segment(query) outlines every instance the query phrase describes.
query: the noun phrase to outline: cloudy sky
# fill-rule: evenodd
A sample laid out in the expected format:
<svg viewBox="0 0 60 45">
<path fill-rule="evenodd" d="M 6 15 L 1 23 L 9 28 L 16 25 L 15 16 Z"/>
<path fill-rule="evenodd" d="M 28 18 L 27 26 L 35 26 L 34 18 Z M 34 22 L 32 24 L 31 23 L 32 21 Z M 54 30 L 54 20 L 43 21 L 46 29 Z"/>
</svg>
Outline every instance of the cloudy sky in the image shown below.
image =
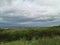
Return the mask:
<svg viewBox="0 0 60 45">
<path fill-rule="evenodd" d="M 0 27 L 3 26 L 34 26 L 32 27 L 37 26 L 49 26 L 60 25 L 60 19 L 59 21 L 60 17 L 60 0 L 0 0 Z"/>
</svg>

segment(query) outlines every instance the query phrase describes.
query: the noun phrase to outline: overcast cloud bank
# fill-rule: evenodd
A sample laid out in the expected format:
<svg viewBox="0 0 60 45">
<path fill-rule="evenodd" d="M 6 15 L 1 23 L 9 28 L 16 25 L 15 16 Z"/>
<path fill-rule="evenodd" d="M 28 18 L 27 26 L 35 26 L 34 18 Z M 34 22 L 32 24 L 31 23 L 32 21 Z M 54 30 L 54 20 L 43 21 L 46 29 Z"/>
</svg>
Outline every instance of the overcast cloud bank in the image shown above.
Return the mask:
<svg viewBox="0 0 60 45">
<path fill-rule="evenodd" d="M 60 17 L 60 0 L 0 0 L 0 25 L 3 25 L 1 24 L 9 26 L 7 25 L 15 25 L 13 26 L 17 25 L 16 26 L 20 25 L 27 26 L 48 26 L 59 25 L 60 23 L 60 19 L 59 21 Z"/>
</svg>

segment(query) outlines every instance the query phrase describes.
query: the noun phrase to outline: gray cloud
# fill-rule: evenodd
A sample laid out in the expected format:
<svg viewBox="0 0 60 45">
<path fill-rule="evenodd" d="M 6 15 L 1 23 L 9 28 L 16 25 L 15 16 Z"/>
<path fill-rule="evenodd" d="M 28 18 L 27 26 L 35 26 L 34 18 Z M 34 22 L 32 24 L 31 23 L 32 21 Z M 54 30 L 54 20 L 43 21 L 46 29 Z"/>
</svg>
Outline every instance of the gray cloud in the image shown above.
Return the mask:
<svg viewBox="0 0 60 45">
<path fill-rule="evenodd" d="M 60 14 L 60 6 L 59 5 L 60 4 L 60 1 L 59 0 L 0 0 L 0 25 L 1 23 L 10 24 L 11 26 L 13 23 L 14 25 L 19 25 L 20 24 L 20 25 L 36 25 L 37 26 L 38 24 L 42 26 L 43 24 L 46 24 L 46 25 L 55 25 L 56 23 L 55 23 L 57 19 L 57 23 L 60 22 L 59 19 L 60 19 L 60 15 L 59 14 Z M 53 23 L 54 22 L 54 24 Z M 42 24 L 42 23 L 44 23 Z M 49 24 L 48 23 L 49 23 Z M 60 24 L 60 23 L 59 23 Z"/>
</svg>

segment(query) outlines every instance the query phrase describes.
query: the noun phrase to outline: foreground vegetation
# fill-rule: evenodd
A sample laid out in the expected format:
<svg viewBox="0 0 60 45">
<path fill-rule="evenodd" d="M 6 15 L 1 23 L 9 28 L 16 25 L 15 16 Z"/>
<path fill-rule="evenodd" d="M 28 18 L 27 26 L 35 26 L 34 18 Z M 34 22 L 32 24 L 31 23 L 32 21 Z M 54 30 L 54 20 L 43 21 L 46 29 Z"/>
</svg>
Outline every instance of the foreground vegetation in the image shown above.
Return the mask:
<svg viewBox="0 0 60 45">
<path fill-rule="evenodd" d="M 58 37 L 50 38 L 48 37 L 40 39 L 40 38 L 36 40 L 37 39 L 33 39 L 29 41 L 24 39 L 19 40 L 10 42 L 5 43 L 1 42 L 0 45 L 60 45 L 60 37 L 56 36 Z"/>
<path fill-rule="evenodd" d="M 1 28 L 0 31 L 0 45 L 60 45 L 60 26 L 54 26 L 56 27 L 51 27 L 37 28 Z"/>
</svg>

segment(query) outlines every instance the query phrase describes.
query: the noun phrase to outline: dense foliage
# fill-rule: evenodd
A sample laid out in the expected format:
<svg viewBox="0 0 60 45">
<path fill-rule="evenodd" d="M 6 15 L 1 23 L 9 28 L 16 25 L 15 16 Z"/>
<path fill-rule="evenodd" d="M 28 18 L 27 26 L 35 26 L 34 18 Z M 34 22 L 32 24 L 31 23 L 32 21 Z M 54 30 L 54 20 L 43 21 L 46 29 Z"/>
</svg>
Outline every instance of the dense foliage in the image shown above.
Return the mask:
<svg viewBox="0 0 60 45">
<path fill-rule="evenodd" d="M 60 26 L 56 26 L 54 27 L 50 27 L 38 28 L 1 28 L 0 31 L 0 41 L 10 41 L 19 40 L 23 38 L 27 40 L 32 40 L 30 39 L 34 38 L 38 39 L 44 37 L 50 37 L 51 38 L 55 36 L 60 36 Z"/>
</svg>

